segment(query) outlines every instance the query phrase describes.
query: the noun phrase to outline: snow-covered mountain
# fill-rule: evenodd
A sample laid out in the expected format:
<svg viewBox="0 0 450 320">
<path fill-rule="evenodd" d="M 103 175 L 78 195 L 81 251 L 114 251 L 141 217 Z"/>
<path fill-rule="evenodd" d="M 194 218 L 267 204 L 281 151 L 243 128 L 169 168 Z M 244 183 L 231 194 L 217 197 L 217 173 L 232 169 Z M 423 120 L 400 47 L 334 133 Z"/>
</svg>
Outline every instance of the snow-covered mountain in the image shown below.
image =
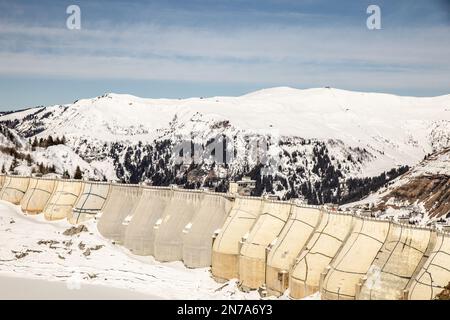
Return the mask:
<svg viewBox="0 0 450 320">
<path fill-rule="evenodd" d="M 73 171 L 73 167 L 79 163 L 86 175 L 94 178 L 135 182 L 146 181 L 158 185 L 176 183 L 191 187 L 209 186 L 224 191 L 229 181 L 248 175 L 257 180 L 256 194 L 273 193 L 281 198 L 304 197 L 311 203 L 342 202 L 359 199 L 405 171 L 407 166 L 414 166 L 428 154 L 450 146 L 450 95 L 427 98 L 405 97 L 385 94 L 352 92 L 330 88 L 321 88 L 304 90 L 282 87 L 262 90 L 238 97 L 222 97 L 179 99 L 144 99 L 129 95 L 107 94 L 96 98 L 78 100 L 72 104 L 33 108 L 0 116 L 0 122 L 31 142 L 36 138 L 65 137 L 67 143 L 53 146 L 51 151 L 37 147 L 31 154 L 42 161 L 57 162 L 56 172 Z M 177 153 L 173 150 L 182 141 L 188 139 L 205 148 L 218 136 L 227 138 L 226 149 L 233 148 L 233 158 L 225 164 L 218 163 L 211 157 L 204 157 L 195 164 L 176 164 Z M 252 155 L 252 137 L 263 137 L 270 160 L 261 164 Z"/>
</svg>

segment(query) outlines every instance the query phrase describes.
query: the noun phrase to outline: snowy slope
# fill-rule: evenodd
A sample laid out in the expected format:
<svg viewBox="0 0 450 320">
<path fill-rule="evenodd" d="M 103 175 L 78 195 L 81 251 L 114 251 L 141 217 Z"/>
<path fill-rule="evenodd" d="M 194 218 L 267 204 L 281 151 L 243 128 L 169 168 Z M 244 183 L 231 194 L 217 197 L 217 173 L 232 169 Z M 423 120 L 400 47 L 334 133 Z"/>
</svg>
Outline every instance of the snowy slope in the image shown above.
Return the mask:
<svg viewBox="0 0 450 320">
<path fill-rule="evenodd" d="M 282 197 L 307 193 L 312 202 L 332 201 L 340 191 L 338 185 L 350 177 L 371 177 L 400 166 L 417 164 L 426 154 L 450 145 L 450 95 L 426 98 L 404 97 L 386 94 L 354 92 L 329 88 L 321 88 L 302 90 L 284 87 L 262 90 L 238 97 L 223 97 L 176 99 L 144 99 L 129 95 L 107 94 L 96 98 L 79 100 L 72 104 L 36 108 L 1 116 L 0 121 L 25 137 L 66 136 L 69 147 L 92 167 L 85 170 L 103 175 L 106 179 L 136 182 L 147 180 L 155 184 L 177 183 L 186 180 L 186 173 L 177 169 L 172 173 L 166 168 L 174 168 L 173 147 L 183 137 L 188 137 L 203 144 L 220 134 L 232 138 L 236 152 L 235 158 L 226 171 L 205 160 L 199 169 L 204 178 L 212 169 L 219 178 L 228 177 L 233 179 L 260 170 L 248 155 L 249 147 L 246 136 L 251 134 L 270 138 L 269 153 L 279 162 L 271 166 L 272 178 L 262 183 L 261 193 L 274 193 Z M 339 178 L 328 187 L 326 180 L 333 176 Z M 328 192 L 324 200 L 318 193 Z M 262 180 L 258 172 L 254 177 Z"/>
<path fill-rule="evenodd" d="M 83 138 L 93 137 L 103 141 L 151 141 L 167 129 L 176 114 L 179 123 L 188 124 L 195 115 L 202 114 L 202 121 L 209 123 L 213 121 L 229 120 L 233 126 L 245 130 L 278 132 L 281 136 L 296 136 L 304 138 L 331 139 L 339 139 L 351 146 L 370 147 L 374 150 L 385 151 L 390 157 L 411 162 L 420 159 L 424 153 L 430 152 L 433 142 L 433 130 L 448 133 L 450 117 L 450 95 L 428 98 L 401 97 L 387 94 L 363 93 L 324 88 L 301 90 L 283 87 L 263 90 L 239 97 L 194 98 L 181 100 L 157 99 L 144 99 L 128 95 L 108 94 L 97 98 L 80 100 L 71 105 L 32 109 L 3 116 L 1 120 L 21 120 L 40 110 L 40 116 L 52 113 L 39 120 L 45 130 L 41 135 L 66 135 L 70 137 Z M 19 132 L 25 132 L 36 120 L 22 122 L 17 128 Z M 195 122 L 185 127 L 186 134 L 195 127 Z"/>
<path fill-rule="evenodd" d="M 87 223 L 88 232 L 84 232 L 70 236 L 63 235 L 64 231 L 72 226 L 66 221 L 51 223 L 46 222 L 42 216 L 28 216 L 23 214 L 19 207 L 0 201 L 0 270 L 0 281 L 3 285 L 2 276 L 17 277 L 24 279 L 37 279 L 55 282 L 65 285 L 70 290 L 78 290 L 90 285 L 107 288 L 116 288 L 125 289 L 132 293 L 147 294 L 149 299 L 221 299 L 259 299 L 259 295 L 256 291 L 245 293 L 239 290 L 234 279 L 225 284 L 216 283 L 211 277 L 208 269 L 187 269 L 181 262 L 163 263 L 157 262 L 151 257 L 136 257 L 124 248 L 118 247 L 101 237 L 93 221 Z M 44 298 L 47 294 L 43 294 L 35 298 Z M 61 296 L 55 298 L 64 299 L 68 297 Z M 105 297 L 97 295 L 97 300 Z"/>
</svg>

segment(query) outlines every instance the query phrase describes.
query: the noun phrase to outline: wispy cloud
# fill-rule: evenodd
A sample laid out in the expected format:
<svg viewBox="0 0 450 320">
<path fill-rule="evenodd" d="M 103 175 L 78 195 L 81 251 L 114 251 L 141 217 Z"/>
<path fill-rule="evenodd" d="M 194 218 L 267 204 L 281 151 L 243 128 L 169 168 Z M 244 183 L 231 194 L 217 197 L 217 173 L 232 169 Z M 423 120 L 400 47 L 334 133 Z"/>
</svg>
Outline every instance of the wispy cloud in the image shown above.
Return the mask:
<svg viewBox="0 0 450 320">
<path fill-rule="evenodd" d="M 382 30 L 370 31 L 365 27 L 366 14 L 363 5 L 345 1 L 342 5 L 333 5 L 326 1 L 214 1 L 196 0 L 176 5 L 171 2 L 114 2 L 114 6 L 103 0 L 82 1 L 82 30 L 72 31 L 65 28 L 65 4 L 43 0 L 45 4 L 21 1 L 10 5 L 0 1 L 0 78 L 23 77 L 73 79 L 178 81 L 205 83 L 225 83 L 251 85 L 288 85 L 306 87 L 330 85 L 350 89 L 397 92 L 420 88 L 422 92 L 447 92 L 450 87 L 450 25 L 438 9 L 421 18 L 418 13 L 425 11 L 423 4 L 411 6 L 404 1 L 393 10 L 383 12 Z M 381 1 L 384 8 L 392 3 Z M 407 15 L 414 13 L 415 20 Z M 416 23 L 422 18 L 423 24 Z"/>
<path fill-rule="evenodd" d="M 442 80 L 445 85 L 450 84 L 450 44 L 448 40 L 450 27 L 432 27 L 426 29 L 384 30 L 373 32 L 363 29 L 300 28 L 287 26 L 275 28 L 241 28 L 232 34 L 224 34 L 219 30 L 190 27 L 165 27 L 157 25 L 134 25 L 126 29 L 116 28 L 112 25 L 103 28 L 72 31 L 62 28 L 38 27 L 26 27 L 15 24 L 1 24 L 0 29 L 0 75 L 39 74 L 43 76 L 58 76 L 100 78 L 119 77 L 127 79 L 172 79 L 222 81 L 261 81 L 261 76 L 268 82 L 284 81 L 288 82 L 303 81 L 307 78 L 324 79 L 344 81 L 340 74 L 359 77 L 346 80 L 348 84 L 364 81 L 375 83 L 369 78 L 374 77 L 385 83 L 404 75 L 404 79 L 398 85 L 421 81 L 429 74 L 434 83 Z"/>
</svg>

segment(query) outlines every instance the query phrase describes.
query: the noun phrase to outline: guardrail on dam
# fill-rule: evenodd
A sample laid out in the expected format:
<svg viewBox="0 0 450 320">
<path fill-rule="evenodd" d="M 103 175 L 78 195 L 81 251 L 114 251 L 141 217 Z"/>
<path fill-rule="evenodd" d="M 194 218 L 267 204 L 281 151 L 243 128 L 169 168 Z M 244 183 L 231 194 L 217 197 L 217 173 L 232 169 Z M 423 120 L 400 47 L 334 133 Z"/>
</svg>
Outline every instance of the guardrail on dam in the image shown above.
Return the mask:
<svg viewBox="0 0 450 320">
<path fill-rule="evenodd" d="M 290 201 L 277 201 L 256 197 L 246 197 L 230 194 L 172 188 L 98 182 L 0 175 L 0 199 L 21 207 L 22 211 L 31 214 L 43 213 L 47 220 L 66 219 L 74 225 L 95 217 L 99 231 L 103 236 L 124 246 L 136 255 L 152 255 L 159 261 L 182 261 L 189 268 L 210 267 L 213 276 L 218 282 L 238 278 L 244 290 L 263 288 L 270 294 L 279 296 L 287 292 L 292 299 L 300 299 L 320 290 L 322 299 L 432 299 L 450 282 L 450 234 L 430 228 L 419 227 L 376 218 L 364 217 L 346 212 L 329 211 L 325 207 L 300 205 Z"/>
</svg>

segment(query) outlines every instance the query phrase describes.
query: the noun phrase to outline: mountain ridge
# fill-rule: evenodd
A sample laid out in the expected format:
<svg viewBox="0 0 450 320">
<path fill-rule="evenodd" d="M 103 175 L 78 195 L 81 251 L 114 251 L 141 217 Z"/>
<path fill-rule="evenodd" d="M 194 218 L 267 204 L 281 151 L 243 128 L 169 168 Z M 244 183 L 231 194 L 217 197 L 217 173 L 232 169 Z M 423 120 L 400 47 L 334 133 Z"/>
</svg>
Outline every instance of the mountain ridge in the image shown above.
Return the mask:
<svg viewBox="0 0 450 320">
<path fill-rule="evenodd" d="M 39 107 L 0 116 L 0 123 L 27 139 L 45 139 L 50 136 L 67 138 L 66 146 L 52 146 L 52 151 L 38 150 L 33 154 L 42 162 L 50 153 L 56 160 L 56 172 L 66 165 L 71 171 L 78 161 L 85 174 L 91 178 L 135 183 L 143 181 L 156 185 L 180 184 L 190 188 L 213 187 L 221 191 L 225 190 L 228 182 L 248 175 L 257 180 L 256 195 L 274 194 L 280 198 L 303 197 L 311 203 L 340 202 L 363 196 L 421 161 L 428 154 L 450 146 L 450 112 L 446 111 L 450 103 L 450 95 L 427 98 L 402 97 L 388 94 L 354 92 L 329 88 L 319 88 L 302 90 L 286 87 L 276 87 L 257 91 L 238 97 L 221 97 L 178 99 L 146 99 L 128 95 L 110 93 L 94 98 L 78 100 L 72 104 Z M 235 155 L 233 161 L 224 164 L 216 163 L 210 155 L 198 162 L 181 166 L 176 164 L 175 148 L 184 140 L 191 140 L 204 149 L 217 137 L 226 136 Z M 272 163 L 256 163 L 251 156 L 251 138 L 265 139 Z M 82 159 L 68 161 L 68 157 Z M 47 159 L 50 166 L 53 160 Z"/>
</svg>

